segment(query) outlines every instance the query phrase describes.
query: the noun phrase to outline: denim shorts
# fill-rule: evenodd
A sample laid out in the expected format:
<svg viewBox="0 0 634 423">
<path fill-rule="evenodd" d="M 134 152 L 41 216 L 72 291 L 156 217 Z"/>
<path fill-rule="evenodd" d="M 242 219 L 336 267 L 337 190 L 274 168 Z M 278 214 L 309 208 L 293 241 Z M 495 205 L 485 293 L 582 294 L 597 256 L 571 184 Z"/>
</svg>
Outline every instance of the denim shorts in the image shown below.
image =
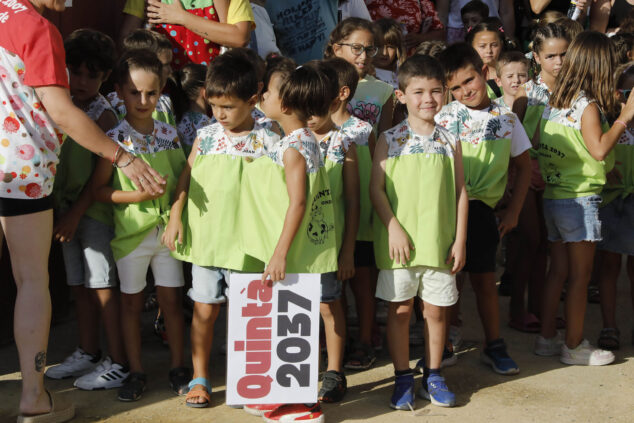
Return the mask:
<svg viewBox="0 0 634 423">
<path fill-rule="evenodd" d="M 67 284 L 71 286 L 81 286 L 94 289 L 112 288 L 116 286 L 116 268 L 110 244 L 114 236 L 114 229 L 110 226 L 84 215 L 79 223 L 74 236 L 70 242 L 62 243 L 62 248 L 67 279 Z"/>
<path fill-rule="evenodd" d="M 342 294 L 342 281 L 337 280 L 337 274 L 338 273 L 334 272 L 327 273 L 321 274 L 321 279 L 320 283 L 321 287 L 320 302 L 324 303 L 328 303 L 333 302 L 341 298 Z"/>
<path fill-rule="evenodd" d="M 625 198 L 618 197 L 605 206 L 601 208 L 599 214 L 602 226 L 602 233 L 603 239 L 597 246 L 598 249 L 621 254 L 634 255 L 634 195 L 629 195 Z"/>
<path fill-rule="evenodd" d="M 200 266 L 192 264 L 192 288 L 189 289 L 187 295 L 195 302 L 207 304 L 216 304 L 225 303 L 227 299 L 228 282 L 230 271 L 226 269 L 209 266 Z"/>
<path fill-rule="evenodd" d="M 593 195 L 589 196 L 567 199 L 543 199 L 544 216 L 548 234 L 548 240 L 552 242 L 560 241 L 567 242 L 579 242 L 583 241 L 596 242 L 602 240 L 601 231 L 601 222 L 599 218 L 599 206 L 602 200 L 601 195 Z"/>
</svg>

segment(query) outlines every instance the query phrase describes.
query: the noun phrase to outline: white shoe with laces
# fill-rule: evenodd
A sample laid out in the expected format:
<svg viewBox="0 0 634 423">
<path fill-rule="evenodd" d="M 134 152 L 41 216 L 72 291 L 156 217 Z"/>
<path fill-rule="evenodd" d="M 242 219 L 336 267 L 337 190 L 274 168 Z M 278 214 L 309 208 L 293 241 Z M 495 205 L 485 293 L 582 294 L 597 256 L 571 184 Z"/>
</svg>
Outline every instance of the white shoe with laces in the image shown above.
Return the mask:
<svg viewBox="0 0 634 423">
<path fill-rule="evenodd" d="M 565 364 L 574 365 L 583 365 L 600 366 L 612 363 L 615 359 L 614 354 L 610 351 L 600 349 L 593 346 L 588 342 L 590 341 L 584 339 L 576 348 L 572 349 L 569 348 L 564 344 L 561 349 L 560 361 Z"/>
<path fill-rule="evenodd" d="M 534 352 L 536 355 L 543 356 L 553 356 L 560 355 L 564 344 L 564 340 L 561 332 L 557 331 L 556 335 L 551 338 L 545 338 L 539 334 L 535 339 Z"/>
<path fill-rule="evenodd" d="M 94 370 L 99 363 L 99 358 L 85 352 L 80 348 L 78 348 L 60 364 L 51 367 L 46 370 L 45 376 L 52 379 L 62 379 L 72 377 L 79 377 Z"/>
<path fill-rule="evenodd" d="M 129 375 L 129 371 L 124 371 L 124 367 L 119 364 L 113 363 L 110 357 L 106 357 L 93 371 L 79 378 L 74 382 L 74 386 L 83 390 L 96 390 L 117 388 L 122 386 Z"/>
</svg>

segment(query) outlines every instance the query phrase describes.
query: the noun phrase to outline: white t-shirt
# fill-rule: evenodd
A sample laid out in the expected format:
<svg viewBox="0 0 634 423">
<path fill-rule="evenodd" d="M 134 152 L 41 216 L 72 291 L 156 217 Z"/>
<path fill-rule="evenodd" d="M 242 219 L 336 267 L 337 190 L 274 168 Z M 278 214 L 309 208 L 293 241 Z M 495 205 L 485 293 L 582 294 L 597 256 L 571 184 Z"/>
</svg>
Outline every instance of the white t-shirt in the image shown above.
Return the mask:
<svg viewBox="0 0 634 423">
<path fill-rule="evenodd" d="M 461 9 L 471 0 L 450 0 L 449 12 L 448 17 L 448 22 L 447 26 L 453 28 L 462 28 L 463 24 L 461 16 Z M 499 0 L 482 0 L 489 8 L 489 17 L 499 17 Z"/>
<path fill-rule="evenodd" d="M 366 5 L 363 0 L 348 0 L 337 6 L 340 13 L 340 19 L 343 20 L 349 17 L 355 17 L 365 19 L 371 21 L 371 17 Z"/>
</svg>

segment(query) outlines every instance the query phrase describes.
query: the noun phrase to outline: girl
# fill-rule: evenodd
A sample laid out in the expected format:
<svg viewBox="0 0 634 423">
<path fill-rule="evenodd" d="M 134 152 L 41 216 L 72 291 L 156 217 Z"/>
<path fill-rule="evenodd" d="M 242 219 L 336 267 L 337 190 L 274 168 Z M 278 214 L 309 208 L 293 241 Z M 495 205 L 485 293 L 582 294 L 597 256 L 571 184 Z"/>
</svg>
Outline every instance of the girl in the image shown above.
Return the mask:
<svg viewBox="0 0 634 423">
<path fill-rule="evenodd" d="M 148 267 L 152 267 L 159 305 L 164 316 L 171 356 L 170 385 L 177 394 L 183 394 L 191 376 L 189 369 L 183 367 L 183 315 L 181 307 L 181 288 L 183 284 L 182 264 L 171 257 L 169 249 L 160 243 L 178 177 L 186 161 L 175 128 L 153 119 L 152 115 L 160 94 L 161 80 L 161 63 L 153 52 L 141 50 L 129 52 L 122 57 L 117 68 L 116 87 L 118 95 L 124 101 L 127 112 L 124 120 L 107 133 L 122 149 L 133 154 L 130 163 L 138 159 L 151 164 L 166 177 L 167 183 L 164 192 L 153 195 L 139 191 L 136 183 L 128 178 L 120 171 L 113 172 L 110 162 L 104 159 L 99 162 L 95 171 L 95 196 L 98 201 L 115 203 L 113 209 L 115 236 L 111 244 L 120 279 L 122 331 L 131 374 L 119 391 L 118 398 L 122 401 L 137 401 L 146 388 L 146 380 L 141 361 L 140 319 L 144 301 L 143 295 Z"/>
<path fill-rule="evenodd" d="M 616 307 L 616 283 L 621 267 L 621 254 L 627 254 L 627 271 L 631 284 L 634 284 L 634 238 L 632 221 L 634 221 L 634 198 L 631 194 L 634 181 L 634 163 L 632 159 L 634 155 L 634 127 L 631 122 L 619 139 L 615 149 L 616 166 L 618 170 L 614 172 L 616 177 L 612 179 L 608 178 L 608 183 L 604 189 L 604 206 L 600 210 L 603 240 L 596 246 L 600 251 L 601 272 L 599 281 L 603 326 L 598 339 L 598 347 L 616 351 L 620 346 L 619 331 L 617 327 L 615 315 Z M 625 102 L 631 95 L 631 91 L 634 84 L 634 67 L 631 62 L 617 67 L 615 75 L 620 101 Z"/>
<path fill-rule="evenodd" d="M 376 56 L 379 49 L 375 44 L 375 27 L 371 22 L 358 18 L 348 18 L 339 23 L 332 32 L 324 54 L 325 58 L 340 57 L 355 66 L 360 78 L 354 98 L 349 102 L 349 108 L 352 114 L 372 124 L 375 135 L 391 128 L 393 113 L 393 88 L 388 84 L 368 74 L 370 71 L 372 58 Z"/>
<path fill-rule="evenodd" d="M 502 27 L 496 22 L 488 19 L 484 21 L 472 28 L 466 37 L 466 42 L 472 46 L 478 53 L 484 63 L 484 76 L 487 81 L 487 93 L 492 100 L 502 95 L 501 91 L 495 80 L 497 75 L 496 70 L 496 65 L 500 54 L 503 50 L 505 37 L 502 31 Z"/>
<path fill-rule="evenodd" d="M 379 50 L 373 61 L 375 68 L 375 74 L 378 79 L 391 85 L 395 90 L 398 89 L 397 71 L 399 66 L 403 63 L 406 57 L 404 48 L 401 28 L 397 22 L 392 19 L 384 18 L 376 21 L 376 25 L 381 34 L 382 46 Z"/>
<path fill-rule="evenodd" d="M 171 79 L 175 86 L 175 89 L 171 91 L 178 131 L 185 154 L 188 156 L 191 151 L 193 143 L 196 137 L 197 130 L 203 128 L 211 123 L 211 119 L 208 115 L 208 108 L 204 96 L 204 86 L 207 69 L 204 65 L 189 63 L 175 73 Z"/>
<path fill-rule="evenodd" d="M 598 210 L 602 188 L 606 181 L 606 172 L 613 163 L 613 155 L 609 155 L 634 116 L 634 97 L 630 97 L 610 129 L 604 116 L 616 116 L 618 102 L 613 91 L 614 84 L 611 70 L 617 61 L 613 45 L 605 35 L 594 32 L 583 32 L 570 44 L 548 105 L 544 111 L 536 140 L 540 169 L 546 184 L 544 195 L 544 214 L 551 247 L 551 264 L 544 289 L 542 309 L 542 328 L 536 344 L 536 353 L 543 355 L 559 355 L 564 364 L 604 365 L 615 361 L 611 352 L 592 347 L 587 340 L 583 340 L 583 327 L 587 296 L 587 288 L 591 275 L 596 242 L 601 240 L 601 226 Z M 568 283 L 565 306 L 566 320 L 565 344 L 555 328 L 555 318 L 563 286 L 567 279 Z"/>
</svg>

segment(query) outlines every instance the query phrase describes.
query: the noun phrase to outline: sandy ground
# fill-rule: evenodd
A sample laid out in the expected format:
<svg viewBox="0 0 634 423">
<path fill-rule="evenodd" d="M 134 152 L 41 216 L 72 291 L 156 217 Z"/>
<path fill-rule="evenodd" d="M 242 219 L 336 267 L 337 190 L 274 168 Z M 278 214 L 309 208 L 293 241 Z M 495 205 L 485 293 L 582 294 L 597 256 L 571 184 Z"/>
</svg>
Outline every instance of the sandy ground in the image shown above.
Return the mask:
<svg viewBox="0 0 634 423">
<path fill-rule="evenodd" d="M 392 422 L 406 423 L 411 421 L 430 422 L 634 422 L 634 350 L 631 337 L 632 321 L 629 284 L 622 273 L 619 283 L 618 307 L 622 346 L 613 365 L 595 368 L 561 365 L 557 358 L 543 358 L 532 354 L 533 335 L 520 333 L 507 327 L 508 298 L 501 297 L 502 333 L 506 340 L 511 354 L 522 368 L 518 376 L 500 376 L 479 361 L 482 334 L 471 289 L 466 285 L 462 307 L 463 331 L 466 347 L 460 352 L 458 364 L 443 371 L 449 386 L 457 394 L 458 406 L 450 409 L 436 407 L 418 398 L 414 412 L 394 411 L 388 407 L 393 381 L 393 369 L 386 350 L 382 351 L 374 368 L 364 372 L 347 372 L 349 391 L 341 403 L 323 405 L 328 423 L 348 421 Z M 83 392 L 72 387 L 72 380 L 46 381 L 47 388 L 71 397 L 77 408 L 76 422 L 257 422 L 261 419 L 224 405 L 224 379 L 226 360 L 220 349 L 224 335 L 224 319 L 216 324 L 219 333 L 214 342 L 212 357 L 212 406 L 207 409 L 190 409 L 184 405 L 184 399 L 177 397 L 169 390 L 167 378 L 168 350 L 152 333 L 150 313 L 146 313 L 143 335 L 144 361 L 148 375 L 148 389 L 141 400 L 135 403 L 123 403 L 116 400 L 116 391 Z M 15 345 L 0 347 L 0 422 L 15 422 L 20 392 L 20 377 Z M 49 349 L 49 365 L 59 362 L 74 349 L 75 322 L 71 321 L 52 328 Z M 601 326 L 599 305 L 589 303 L 586 320 L 586 337 L 595 343 Z M 412 367 L 423 350 L 418 347 L 411 350 Z M 421 382 L 417 375 L 417 388 Z"/>
</svg>

